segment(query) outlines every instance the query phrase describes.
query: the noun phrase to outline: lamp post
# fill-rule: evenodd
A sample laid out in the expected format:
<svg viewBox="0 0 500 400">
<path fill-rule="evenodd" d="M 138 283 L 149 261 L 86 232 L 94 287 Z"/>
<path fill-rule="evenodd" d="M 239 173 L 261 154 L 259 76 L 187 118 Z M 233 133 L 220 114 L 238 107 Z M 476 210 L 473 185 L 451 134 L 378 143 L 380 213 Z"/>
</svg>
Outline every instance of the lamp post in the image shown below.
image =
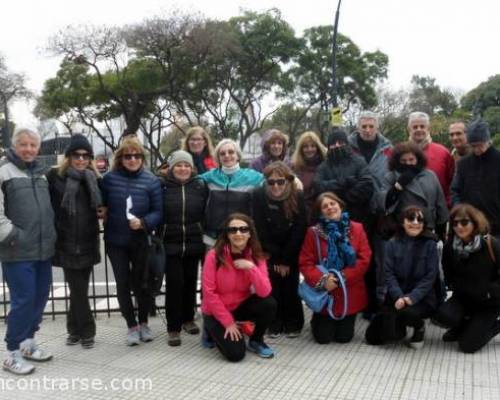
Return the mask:
<svg viewBox="0 0 500 400">
<path fill-rule="evenodd" d="M 342 116 L 340 108 L 338 107 L 337 88 L 337 37 L 339 17 L 339 12 L 341 4 L 341 0 L 338 0 L 337 8 L 334 21 L 332 43 L 332 99 L 331 122 L 331 126 L 338 126 L 342 125 Z"/>
</svg>

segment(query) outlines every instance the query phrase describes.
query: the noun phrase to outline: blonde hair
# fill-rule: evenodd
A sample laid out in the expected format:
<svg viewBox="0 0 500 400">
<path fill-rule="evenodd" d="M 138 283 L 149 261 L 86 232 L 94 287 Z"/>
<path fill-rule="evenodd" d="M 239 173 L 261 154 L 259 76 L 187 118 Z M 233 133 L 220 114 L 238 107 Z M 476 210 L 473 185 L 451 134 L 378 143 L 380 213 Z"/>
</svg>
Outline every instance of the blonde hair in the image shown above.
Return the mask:
<svg viewBox="0 0 500 400">
<path fill-rule="evenodd" d="M 144 156 L 145 154 L 144 148 L 143 146 L 136 136 L 129 135 L 123 139 L 118 149 L 115 151 L 112 166 L 112 170 L 115 171 L 123 168 L 122 162 L 122 158 L 126 150 L 131 149 L 136 151 Z M 145 161 L 143 158 L 143 166 Z"/>
<path fill-rule="evenodd" d="M 315 132 L 311 131 L 307 131 L 301 134 L 297 142 L 295 150 L 292 156 L 292 164 L 295 169 L 299 170 L 305 167 L 306 165 L 302 152 L 302 148 L 308 141 L 312 141 L 317 147 L 319 156 L 321 157 L 321 161 L 324 161 L 326 157 L 327 149 L 323 144 L 318 136 Z"/>
<path fill-rule="evenodd" d="M 200 126 L 195 126 L 188 129 L 186 136 L 182 141 L 181 149 L 185 151 L 190 152 L 188 142 L 191 137 L 196 134 L 200 134 L 204 138 L 205 142 L 205 147 L 207 150 L 209 156 L 213 158 L 214 152 L 214 147 L 210 136 L 204 128 Z"/>
<path fill-rule="evenodd" d="M 58 175 L 63 176 L 67 170 L 71 165 L 71 162 L 70 157 L 65 156 L 62 160 L 55 168 L 57 168 Z M 89 166 L 86 168 L 91 170 L 95 173 L 97 177 L 101 176 L 96 166 L 95 161 L 93 158 L 89 160 Z"/>
</svg>

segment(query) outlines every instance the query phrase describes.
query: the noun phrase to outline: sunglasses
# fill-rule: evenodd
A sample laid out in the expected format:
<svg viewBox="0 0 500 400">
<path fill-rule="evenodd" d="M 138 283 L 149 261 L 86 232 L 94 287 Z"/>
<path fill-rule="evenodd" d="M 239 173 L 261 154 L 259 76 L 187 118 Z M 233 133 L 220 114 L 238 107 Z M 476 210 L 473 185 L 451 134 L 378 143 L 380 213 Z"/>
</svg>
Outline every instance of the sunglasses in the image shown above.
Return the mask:
<svg viewBox="0 0 500 400">
<path fill-rule="evenodd" d="M 282 186 L 286 184 L 287 180 L 283 178 L 279 178 L 281 179 L 269 179 L 267 180 L 267 184 L 270 186 L 279 185 L 277 186 Z"/>
<path fill-rule="evenodd" d="M 229 234 L 235 234 L 238 232 L 245 234 L 250 232 L 250 227 L 248 226 L 236 226 L 234 227 L 228 227 L 226 228 L 226 232 Z"/>
<path fill-rule="evenodd" d="M 74 160 L 85 160 L 87 161 L 91 159 L 93 157 L 88 153 L 76 153 L 76 152 L 71 154 L 71 158 Z"/>
<path fill-rule="evenodd" d="M 226 150 L 228 151 L 223 151 L 219 152 L 219 156 L 234 155 L 235 153 L 235 151 L 233 150 Z"/>
<path fill-rule="evenodd" d="M 406 217 L 405 216 L 405 220 L 410 221 L 408 222 L 416 224 L 420 224 L 424 223 L 424 217 L 420 215 L 415 215 Z"/>
<path fill-rule="evenodd" d="M 139 153 L 136 153 L 132 154 L 125 154 L 123 155 L 123 159 L 127 160 L 131 160 L 133 159 L 138 160 L 142 160 L 144 157 L 144 155 Z"/>
<path fill-rule="evenodd" d="M 458 225 L 464 227 L 468 226 L 471 222 L 471 220 L 469 219 L 464 218 L 462 219 L 457 219 L 452 222 L 453 227 L 458 227 Z"/>
</svg>

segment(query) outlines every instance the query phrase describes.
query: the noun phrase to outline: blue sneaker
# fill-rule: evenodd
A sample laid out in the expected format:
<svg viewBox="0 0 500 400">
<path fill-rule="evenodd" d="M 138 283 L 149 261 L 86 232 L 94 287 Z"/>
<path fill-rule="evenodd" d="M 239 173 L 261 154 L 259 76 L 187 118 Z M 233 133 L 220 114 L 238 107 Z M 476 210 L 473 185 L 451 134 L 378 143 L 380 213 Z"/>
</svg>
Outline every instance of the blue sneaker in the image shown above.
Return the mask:
<svg viewBox="0 0 500 400">
<path fill-rule="evenodd" d="M 202 347 L 209 349 L 211 349 L 215 347 L 215 342 L 210 336 L 208 332 L 204 327 L 202 331 L 201 341 Z"/>
<path fill-rule="evenodd" d="M 270 358 L 274 357 L 274 352 L 272 348 L 271 348 L 262 341 L 249 340 L 247 346 L 248 350 L 255 353 L 259 356 L 263 358 Z"/>
</svg>

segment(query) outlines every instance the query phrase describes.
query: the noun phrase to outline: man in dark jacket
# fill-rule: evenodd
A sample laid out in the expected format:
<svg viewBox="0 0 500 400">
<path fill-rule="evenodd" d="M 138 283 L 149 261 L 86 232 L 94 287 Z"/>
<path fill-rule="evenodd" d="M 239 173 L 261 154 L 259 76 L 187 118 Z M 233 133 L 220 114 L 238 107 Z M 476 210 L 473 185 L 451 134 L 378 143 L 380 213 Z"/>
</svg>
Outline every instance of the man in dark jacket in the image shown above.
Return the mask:
<svg viewBox="0 0 500 400">
<path fill-rule="evenodd" d="M 342 130 L 335 128 L 328 138 L 328 148 L 327 159 L 319 166 L 314 179 L 315 188 L 318 195 L 324 192 L 330 191 L 335 193 L 346 203 L 346 207 L 352 219 L 359 222 L 364 222 L 369 213 L 369 205 L 374 190 L 373 181 L 365 161 L 361 156 L 354 154 L 348 140 L 346 133 Z"/>
<path fill-rule="evenodd" d="M 36 132 L 22 128 L 13 135 L 13 149 L 7 150 L 6 158 L 0 162 L 0 258 L 3 274 L 10 292 L 11 307 L 9 312 L 6 336 L 8 355 L 3 364 L 4 369 L 15 374 L 22 375 L 29 374 L 34 370 L 34 366 L 24 360 L 46 361 L 53 356 L 39 347 L 34 340 L 35 332 L 39 329 L 44 309 L 48 298 L 50 285 L 52 279 L 51 264 L 56 236 L 54 225 L 54 215 L 51 204 L 47 181 L 43 172 L 43 168 L 37 164 L 36 159 L 40 146 L 40 136 Z"/>
<path fill-rule="evenodd" d="M 471 154 L 461 159 L 457 165 L 457 171 L 451 186 L 452 198 L 453 205 L 460 203 L 469 203 L 485 213 L 491 226 L 491 233 L 500 238 L 500 152 L 491 145 L 490 133 L 489 128 L 487 123 L 481 120 L 476 120 L 467 127 L 467 139 L 471 147 Z"/>
</svg>

